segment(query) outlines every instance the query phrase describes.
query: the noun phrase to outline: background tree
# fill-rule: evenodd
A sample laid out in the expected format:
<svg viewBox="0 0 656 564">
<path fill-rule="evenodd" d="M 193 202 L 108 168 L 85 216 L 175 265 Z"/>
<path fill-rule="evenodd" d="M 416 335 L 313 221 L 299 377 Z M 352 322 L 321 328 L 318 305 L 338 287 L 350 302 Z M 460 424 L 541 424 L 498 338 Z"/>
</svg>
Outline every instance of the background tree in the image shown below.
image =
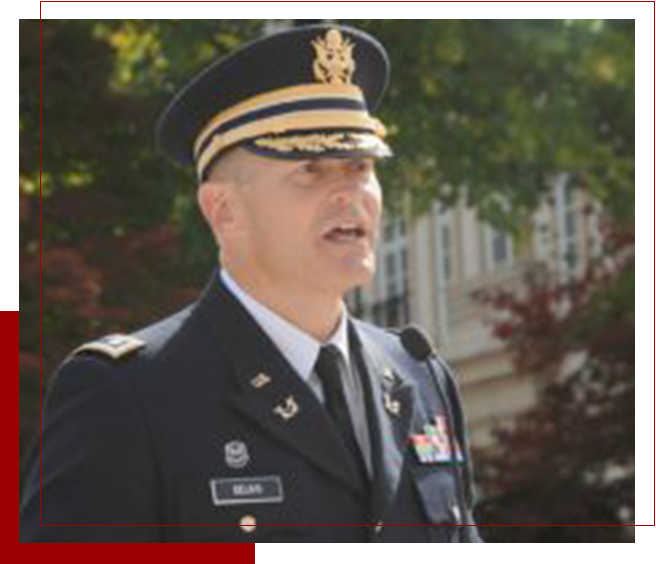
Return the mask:
<svg viewBox="0 0 656 564">
<path fill-rule="evenodd" d="M 634 132 L 634 31 L 633 21 L 494 20 L 374 20 L 362 22 L 387 44 L 394 67 L 393 79 L 383 107 L 385 122 L 391 125 L 393 145 L 399 158 L 393 160 L 392 191 L 411 192 L 416 211 L 426 210 L 435 197 L 446 204 L 454 203 L 465 191 L 468 200 L 484 218 L 519 235 L 541 199 L 550 188 L 549 176 L 564 171 L 576 176 L 577 184 L 614 212 L 629 216 L 633 214 Z"/>
<path fill-rule="evenodd" d="M 503 288 L 477 295 L 499 315 L 493 326 L 496 336 L 506 343 L 513 357 L 516 374 L 538 376 L 543 385 L 534 408 L 521 415 L 514 423 L 496 431 L 496 446 L 478 454 L 482 485 L 488 495 L 481 511 L 481 522 L 509 526 L 488 528 L 487 539 L 503 542 L 649 542 L 652 537 L 645 528 L 631 529 L 630 525 L 653 523 L 653 266 L 653 20 L 624 20 L 610 22 L 616 32 L 623 34 L 629 47 L 623 70 L 627 87 L 620 104 L 614 104 L 614 130 L 619 140 L 617 154 L 627 169 L 623 191 L 627 205 L 607 208 L 606 228 L 607 258 L 614 264 L 611 272 L 601 267 L 607 262 L 592 262 L 582 278 L 561 282 L 552 273 L 528 272 L 522 295 Z M 553 527 L 563 525 L 629 525 L 626 529 L 611 527 Z M 565 363 L 578 356 L 578 364 Z M 536 523 L 542 527 L 516 526 Z"/>
<path fill-rule="evenodd" d="M 654 542 L 654 528 L 643 526 L 654 522 L 654 238 L 654 20 L 612 20 L 612 27 L 626 38 L 629 44 L 626 65 L 627 86 L 618 132 L 623 141 L 619 155 L 627 169 L 626 198 L 627 204 L 617 218 L 618 248 L 617 255 L 620 260 L 619 295 L 625 315 L 623 324 L 609 327 L 609 345 L 626 366 L 626 388 L 622 402 L 622 417 L 628 454 L 627 471 L 622 483 L 622 514 L 627 527 L 626 542 Z"/>
<path fill-rule="evenodd" d="M 495 335 L 508 343 L 518 374 L 540 374 L 542 386 L 537 406 L 496 431 L 497 447 L 477 453 L 476 460 L 487 495 L 480 511 L 483 522 L 540 526 L 517 529 L 489 528 L 488 537 L 501 542 L 519 538 L 526 542 L 633 542 L 631 531 L 621 526 L 634 523 L 635 382 L 634 224 L 609 223 L 605 230 L 606 251 L 603 257 L 589 264 L 583 277 L 560 282 L 542 269 L 527 271 L 523 296 L 504 288 L 479 295 L 499 314 L 494 325 Z M 548 525 L 614 525 L 618 527 L 583 527 L 555 528 Z"/>
</svg>

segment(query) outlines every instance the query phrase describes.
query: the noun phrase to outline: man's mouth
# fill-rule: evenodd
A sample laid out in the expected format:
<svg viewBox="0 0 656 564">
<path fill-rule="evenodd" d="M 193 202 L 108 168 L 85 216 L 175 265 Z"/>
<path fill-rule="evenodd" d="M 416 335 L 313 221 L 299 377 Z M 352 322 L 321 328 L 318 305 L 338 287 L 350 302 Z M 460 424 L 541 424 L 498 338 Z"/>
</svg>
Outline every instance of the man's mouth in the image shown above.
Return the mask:
<svg viewBox="0 0 656 564">
<path fill-rule="evenodd" d="M 367 233 L 364 227 L 357 225 L 342 225 L 331 229 L 324 235 L 324 239 L 334 243 L 352 243 L 361 241 L 365 239 L 367 235 Z"/>
</svg>

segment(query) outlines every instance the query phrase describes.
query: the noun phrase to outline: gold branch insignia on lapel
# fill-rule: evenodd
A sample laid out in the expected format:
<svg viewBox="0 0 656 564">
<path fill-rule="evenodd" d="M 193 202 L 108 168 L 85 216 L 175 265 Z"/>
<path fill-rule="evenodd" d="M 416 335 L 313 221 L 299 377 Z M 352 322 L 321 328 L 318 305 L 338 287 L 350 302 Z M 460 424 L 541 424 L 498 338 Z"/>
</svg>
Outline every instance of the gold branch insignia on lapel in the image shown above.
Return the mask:
<svg viewBox="0 0 656 564">
<path fill-rule="evenodd" d="M 281 403 L 274 408 L 274 413 L 280 417 L 285 421 L 287 421 L 291 419 L 297 415 L 299 411 L 299 406 L 294 397 L 290 396 Z"/>
</svg>

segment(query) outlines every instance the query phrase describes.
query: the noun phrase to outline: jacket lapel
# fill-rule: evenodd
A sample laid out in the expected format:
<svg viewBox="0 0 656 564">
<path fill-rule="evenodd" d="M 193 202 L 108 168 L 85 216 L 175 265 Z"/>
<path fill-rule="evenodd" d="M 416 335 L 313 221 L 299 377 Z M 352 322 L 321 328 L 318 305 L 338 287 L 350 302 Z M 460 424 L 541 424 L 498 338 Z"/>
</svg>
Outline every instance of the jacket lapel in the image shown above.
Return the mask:
<svg viewBox="0 0 656 564">
<path fill-rule="evenodd" d="M 368 333 L 361 323 L 353 321 L 351 325 L 351 334 L 358 351 L 356 358 L 361 364 L 360 371 L 365 389 L 374 467 L 373 508 L 374 516 L 381 518 L 392 503 L 399 486 L 405 456 L 409 443 L 408 434 L 415 413 L 414 389 L 411 383 L 403 379 L 380 343 Z"/>
<path fill-rule="evenodd" d="M 223 284 L 217 271 L 212 278 L 198 305 L 199 311 L 212 328 L 210 337 L 212 346 L 218 345 L 225 356 L 230 360 L 239 390 L 230 400 L 235 408 L 260 427 L 262 431 L 305 458 L 316 467 L 359 493 L 363 492 L 362 478 L 327 413 L 307 384 L 302 380 L 255 320 Z"/>
</svg>

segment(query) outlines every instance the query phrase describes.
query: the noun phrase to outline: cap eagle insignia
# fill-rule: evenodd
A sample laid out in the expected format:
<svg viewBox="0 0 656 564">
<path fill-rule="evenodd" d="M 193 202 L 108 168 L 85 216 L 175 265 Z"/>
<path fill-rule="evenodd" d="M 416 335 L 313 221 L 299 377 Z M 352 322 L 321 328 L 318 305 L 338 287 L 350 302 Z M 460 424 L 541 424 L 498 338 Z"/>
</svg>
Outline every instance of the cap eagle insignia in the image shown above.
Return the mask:
<svg viewBox="0 0 656 564">
<path fill-rule="evenodd" d="M 327 84 L 351 84 L 356 65 L 353 57 L 354 43 L 348 39 L 344 39 L 340 31 L 336 29 L 330 29 L 323 38 L 320 37 L 312 42 L 316 55 L 313 66 L 314 73 L 315 77 L 319 82 Z"/>
</svg>

